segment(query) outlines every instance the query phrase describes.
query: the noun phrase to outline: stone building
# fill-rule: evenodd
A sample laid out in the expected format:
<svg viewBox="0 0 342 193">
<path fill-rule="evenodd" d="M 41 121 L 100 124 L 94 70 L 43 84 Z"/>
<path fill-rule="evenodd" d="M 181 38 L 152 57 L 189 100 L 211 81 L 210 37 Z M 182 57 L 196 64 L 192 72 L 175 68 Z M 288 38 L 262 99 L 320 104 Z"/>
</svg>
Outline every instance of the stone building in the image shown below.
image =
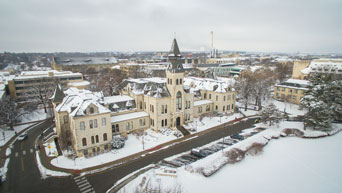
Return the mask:
<svg viewBox="0 0 342 193">
<path fill-rule="evenodd" d="M 57 86 L 53 99 L 57 134 L 60 140 L 65 144 L 72 147 L 78 156 L 85 156 L 94 155 L 110 150 L 109 146 L 112 136 L 150 128 L 158 132 L 161 128 L 182 129 L 182 125 L 193 122 L 193 119 L 207 113 L 217 112 L 222 113 L 233 113 L 235 108 L 235 99 L 236 93 L 226 82 L 210 79 L 206 79 L 191 77 L 184 77 L 184 70 L 181 59 L 182 57 L 175 39 L 168 57 L 170 62 L 166 70 L 166 78 L 155 78 L 127 79 L 122 84 L 123 87 L 121 95 L 105 97 L 100 93 L 94 93 L 87 90 L 80 90 L 75 88 L 71 88 L 64 92 Z"/>
</svg>

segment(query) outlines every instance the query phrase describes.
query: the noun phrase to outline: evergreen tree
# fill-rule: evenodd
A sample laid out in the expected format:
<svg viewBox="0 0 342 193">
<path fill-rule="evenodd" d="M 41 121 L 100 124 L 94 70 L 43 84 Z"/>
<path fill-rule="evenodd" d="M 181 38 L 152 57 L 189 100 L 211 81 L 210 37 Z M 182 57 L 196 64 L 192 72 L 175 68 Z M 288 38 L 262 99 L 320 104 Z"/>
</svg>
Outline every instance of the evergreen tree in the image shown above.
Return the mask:
<svg viewBox="0 0 342 193">
<path fill-rule="evenodd" d="M 278 110 L 276 106 L 272 103 L 271 103 L 262 110 L 260 114 L 261 114 L 261 121 L 266 124 L 268 121 L 269 125 L 270 126 L 271 126 L 275 124 L 279 124 L 282 119 L 284 119 L 284 116 L 280 110 Z"/>
<path fill-rule="evenodd" d="M 311 75 L 310 80 L 311 84 L 308 89 L 301 101 L 302 106 L 308 109 L 308 111 L 305 116 L 304 121 L 305 127 L 311 127 L 318 130 L 331 129 L 331 124 L 333 120 L 341 119 L 342 105 L 342 80 L 333 80 L 332 76 L 324 76 L 315 74 L 317 75 Z"/>
</svg>

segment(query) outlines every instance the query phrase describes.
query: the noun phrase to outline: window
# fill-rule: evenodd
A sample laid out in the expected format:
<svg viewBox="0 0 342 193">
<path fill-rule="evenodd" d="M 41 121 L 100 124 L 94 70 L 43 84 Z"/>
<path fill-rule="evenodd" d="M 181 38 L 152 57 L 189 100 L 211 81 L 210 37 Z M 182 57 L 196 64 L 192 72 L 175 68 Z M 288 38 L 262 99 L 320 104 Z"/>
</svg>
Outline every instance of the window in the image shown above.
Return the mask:
<svg viewBox="0 0 342 193">
<path fill-rule="evenodd" d="M 211 94 L 209 94 L 209 99 L 211 99 Z"/>
<path fill-rule="evenodd" d="M 146 123 L 145 119 L 143 119 L 143 120 L 143 124 L 145 127 Z"/>
<path fill-rule="evenodd" d="M 96 143 L 99 143 L 99 137 L 100 136 L 96 135 Z"/>
<path fill-rule="evenodd" d="M 223 106 L 223 111 L 225 111 L 225 106 Z"/>
<path fill-rule="evenodd" d="M 114 131 L 119 132 L 119 124 L 116 124 L 116 130 Z"/>
<path fill-rule="evenodd" d="M 129 130 L 130 128 L 130 122 L 127 122 L 126 126 L 126 130 Z"/>
<path fill-rule="evenodd" d="M 143 124 L 142 121 L 142 119 L 139 120 L 139 121 L 140 128 Z"/>
<path fill-rule="evenodd" d="M 82 144 L 83 146 L 87 146 L 87 143 L 86 138 L 82 138 Z"/>
<path fill-rule="evenodd" d="M 296 96 L 294 95 L 293 94 L 293 99 L 296 100 Z"/>
<path fill-rule="evenodd" d="M 92 130 L 93 126 L 93 120 L 89 120 L 89 126 Z"/>
<path fill-rule="evenodd" d="M 282 88 L 282 91 L 285 91 L 285 88 Z"/>
<path fill-rule="evenodd" d="M 218 110 L 218 106 L 216 104 L 215 110 Z"/>
<path fill-rule="evenodd" d="M 182 108 L 182 95 L 180 91 L 179 90 L 176 96 L 176 106 L 177 110 L 181 110 Z"/>
<path fill-rule="evenodd" d="M 106 126 L 106 118 L 102 118 L 102 126 Z"/>
<path fill-rule="evenodd" d="M 182 79 L 180 79 L 180 84 L 182 84 Z"/>
<path fill-rule="evenodd" d="M 94 108 L 92 106 L 90 109 L 90 114 L 93 114 L 94 112 Z"/>
<path fill-rule="evenodd" d="M 198 113 L 201 113 L 202 111 L 202 107 L 200 107 L 202 106 L 198 107 Z"/>
<path fill-rule="evenodd" d="M 162 120 L 161 125 L 163 128 L 164 126 L 164 120 Z"/>
<path fill-rule="evenodd" d="M 170 83 L 172 86 L 172 79 L 170 79 Z"/>
<path fill-rule="evenodd" d="M 178 79 L 176 79 L 176 85 L 178 85 Z"/>
<path fill-rule="evenodd" d="M 234 105 L 232 103 L 231 107 L 232 111 L 234 109 Z"/>
<path fill-rule="evenodd" d="M 277 87 L 277 91 L 280 91 L 280 87 Z"/>
<path fill-rule="evenodd" d="M 88 154 L 88 150 L 83 150 L 83 153 L 86 157 Z"/>
<path fill-rule="evenodd" d="M 161 113 L 164 114 L 164 105 L 162 105 L 162 109 Z"/>
<path fill-rule="evenodd" d="M 167 81 L 169 85 L 169 77 L 167 80 Z"/>
<path fill-rule="evenodd" d="M 108 145 L 104 145 L 104 150 L 108 150 Z"/>
<path fill-rule="evenodd" d="M 224 102 L 226 100 L 226 96 L 224 96 Z"/>
<path fill-rule="evenodd" d="M 139 105 L 141 110 L 142 110 L 142 102 L 138 103 L 141 105 Z"/>
<path fill-rule="evenodd" d="M 85 125 L 84 121 L 81 121 L 80 124 L 80 130 L 85 130 Z"/>
<path fill-rule="evenodd" d="M 69 116 L 65 115 L 63 117 L 64 124 L 68 123 L 68 117 Z"/>
<path fill-rule="evenodd" d="M 216 101 L 218 101 L 218 95 L 216 95 Z"/>
<path fill-rule="evenodd" d="M 279 97 L 279 93 L 276 93 L 276 96 Z"/>
<path fill-rule="evenodd" d="M 166 128 L 167 126 L 167 119 L 165 119 L 165 123 L 164 121 Z"/>
<path fill-rule="evenodd" d="M 290 89 L 289 92 L 292 93 L 292 89 Z"/>
<path fill-rule="evenodd" d="M 295 89 L 295 93 L 298 93 L 298 89 Z"/>
<path fill-rule="evenodd" d="M 167 113 L 167 105 L 165 105 L 165 113 Z"/>
<path fill-rule="evenodd" d="M 204 99 L 208 98 L 207 97 L 206 93 L 204 93 Z"/>
<path fill-rule="evenodd" d="M 94 128 L 97 128 L 97 119 L 95 119 L 94 122 Z"/>
<path fill-rule="evenodd" d="M 91 136 L 91 141 L 93 145 L 95 142 L 94 136 Z"/>
<path fill-rule="evenodd" d="M 207 112 L 210 111 L 210 105 L 208 105 L 207 104 L 206 109 Z"/>
</svg>

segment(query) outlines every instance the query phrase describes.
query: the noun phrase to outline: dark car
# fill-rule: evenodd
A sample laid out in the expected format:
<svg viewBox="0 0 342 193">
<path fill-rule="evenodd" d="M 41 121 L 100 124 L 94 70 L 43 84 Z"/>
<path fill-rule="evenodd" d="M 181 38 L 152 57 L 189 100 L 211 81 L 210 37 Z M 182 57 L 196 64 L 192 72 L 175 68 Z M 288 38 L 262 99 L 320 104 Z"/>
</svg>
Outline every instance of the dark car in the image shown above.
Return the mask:
<svg viewBox="0 0 342 193">
<path fill-rule="evenodd" d="M 232 137 L 230 138 L 240 140 L 244 140 L 244 136 L 238 134 L 234 134 L 230 136 Z"/>
<path fill-rule="evenodd" d="M 205 154 L 202 150 L 198 149 L 192 149 L 191 151 L 191 155 L 193 155 L 200 158 L 203 158 L 207 156 L 207 154 Z"/>
</svg>

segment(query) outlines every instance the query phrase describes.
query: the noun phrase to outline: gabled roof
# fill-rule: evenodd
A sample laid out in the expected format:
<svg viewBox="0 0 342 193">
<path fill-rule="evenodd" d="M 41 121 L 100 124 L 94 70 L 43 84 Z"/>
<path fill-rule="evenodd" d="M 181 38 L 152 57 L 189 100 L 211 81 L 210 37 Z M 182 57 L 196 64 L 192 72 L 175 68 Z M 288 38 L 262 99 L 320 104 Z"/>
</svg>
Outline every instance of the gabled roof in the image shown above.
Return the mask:
<svg viewBox="0 0 342 193">
<path fill-rule="evenodd" d="M 62 90 L 60 85 L 58 84 L 56 87 L 53 97 L 53 101 L 54 103 L 59 102 L 59 103 L 63 101 L 63 99 L 65 96 Z"/>
</svg>

